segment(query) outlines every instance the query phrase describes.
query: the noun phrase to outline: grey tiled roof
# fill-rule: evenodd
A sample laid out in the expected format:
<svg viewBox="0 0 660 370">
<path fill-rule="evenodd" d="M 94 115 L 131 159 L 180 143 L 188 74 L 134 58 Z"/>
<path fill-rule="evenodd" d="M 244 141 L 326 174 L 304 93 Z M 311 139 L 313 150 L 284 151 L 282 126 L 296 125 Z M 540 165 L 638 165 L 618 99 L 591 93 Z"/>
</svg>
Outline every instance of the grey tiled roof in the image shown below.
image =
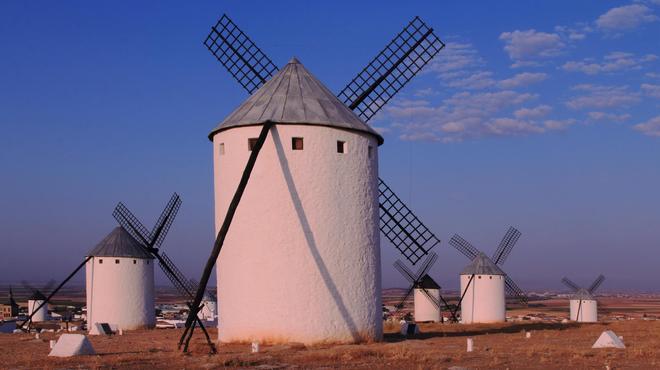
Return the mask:
<svg viewBox="0 0 660 370">
<path fill-rule="evenodd" d="M 571 300 L 595 300 L 595 297 L 586 289 L 582 288 L 578 290 L 573 294 L 570 297 Z"/>
<path fill-rule="evenodd" d="M 152 255 L 142 247 L 140 243 L 135 240 L 126 230 L 121 227 L 117 227 L 109 234 L 88 253 L 88 256 L 103 257 L 122 257 L 148 259 L 153 259 Z"/>
<path fill-rule="evenodd" d="M 506 274 L 488 257 L 484 253 L 479 253 L 472 261 L 470 264 L 465 267 L 461 273 L 461 275 L 501 275 L 505 276 Z"/>
<path fill-rule="evenodd" d="M 297 59 L 293 58 L 287 65 L 268 81 L 235 110 L 209 134 L 210 140 L 218 132 L 235 127 L 260 125 L 268 121 L 283 124 L 301 124 L 325 126 L 368 133 L 378 138 L 379 145 L 383 143 L 383 138 L 344 104 L 322 83 L 307 70 Z"/>
</svg>

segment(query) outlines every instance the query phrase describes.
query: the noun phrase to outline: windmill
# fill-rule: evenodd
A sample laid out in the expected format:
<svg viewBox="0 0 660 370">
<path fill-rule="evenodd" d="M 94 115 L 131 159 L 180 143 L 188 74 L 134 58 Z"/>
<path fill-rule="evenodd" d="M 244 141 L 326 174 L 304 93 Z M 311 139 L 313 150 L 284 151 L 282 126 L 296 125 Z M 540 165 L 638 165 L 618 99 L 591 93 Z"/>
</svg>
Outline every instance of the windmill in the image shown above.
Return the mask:
<svg viewBox="0 0 660 370">
<path fill-rule="evenodd" d="M 4 312 L 5 316 L 4 318 L 6 318 L 17 317 L 19 313 L 19 306 L 14 298 L 13 291 L 12 287 L 10 285 L 9 290 L 9 312 Z"/>
<path fill-rule="evenodd" d="M 28 314 L 31 318 L 31 322 L 41 322 L 49 320 L 49 316 L 47 306 L 44 307 L 46 300 L 46 295 L 50 294 L 56 282 L 51 280 L 44 285 L 38 288 L 33 286 L 26 281 L 22 281 L 21 284 L 31 293 L 28 299 Z"/>
<path fill-rule="evenodd" d="M 149 231 L 129 209 L 121 202 L 118 204 L 113 212 L 113 216 L 125 231 L 136 240 L 141 248 L 158 261 L 160 267 L 170 281 L 180 293 L 189 300 L 188 305 L 191 308 L 190 302 L 193 298 L 197 288 L 192 280 L 188 280 L 168 255 L 160 250 L 164 240 L 177 214 L 181 204 L 181 200 L 178 194 L 174 193 L 168 202 L 151 231 Z M 196 319 L 195 323 L 199 324 L 205 334 L 209 346 L 212 352 L 215 352 L 215 347 L 211 341 L 209 336 L 200 319 Z"/>
<path fill-rule="evenodd" d="M 442 322 L 441 311 L 442 306 L 440 300 L 448 308 L 448 304 L 439 292 L 441 288 L 427 273 L 436 261 L 438 256 L 435 252 L 431 252 L 424 261 L 415 274 L 407 268 L 404 263 L 400 260 L 395 261 L 394 266 L 411 284 L 405 295 L 397 306 L 397 309 L 401 309 L 408 298 L 414 291 L 414 315 L 415 321 L 420 322 L 430 321 L 435 322 Z M 453 311 L 450 311 L 453 321 L 456 321 Z"/>
<path fill-rule="evenodd" d="M 481 252 L 460 236 L 456 234 L 450 239 L 449 244 L 470 259 L 471 263 L 461 272 L 461 290 L 462 294 L 458 304 L 461 310 L 461 319 L 463 323 L 482 323 L 506 321 L 506 310 L 505 293 L 516 298 L 522 303 L 527 304 L 527 297 L 512 279 L 502 271 L 501 266 L 508 257 L 512 249 L 518 240 L 521 234 L 516 228 L 510 227 L 491 258 Z"/>
<path fill-rule="evenodd" d="M 303 152 L 285 152 L 281 137 L 291 138 L 291 151 L 306 150 L 307 155 L 319 161 L 306 172 L 323 177 L 330 161 L 341 160 L 356 169 L 353 178 L 363 181 L 356 183 L 348 175 L 351 168 L 342 167 L 341 182 L 334 178 L 325 178 L 327 184 L 339 184 L 354 191 L 349 194 L 359 197 L 345 207 L 333 205 L 334 209 L 348 214 L 325 217 L 340 228 L 350 227 L 347 223 L 357 217 L 349 215 L 351 207 L 364 207 L 359 234 L 365 238 L 356 245 L 365 245 L 364 255 L 344 260 L 351 263 L 361 258 L 370 262 L 350 271 L 361 276 L 370 287 L 360 290 L 360 295 L 380 289 L 380 277 L 376 276 L 379 253 L 369 246 L 378 243 L 378 228 L 413 265 L 440 242 L 376 174 L 377 146 L 383 143 L 382 137 L 365 124 L 445 46 L 431 29 L 417 16 L 341 91 L 335 96 L 294 58 L 281 71 L 232 20 L 223 14 L 204 42 L 207 48 L 251 96 L 208 136 L 214 143 L 214 159 L 216 171 L 216 227 L 218 232 L 214 247 L 204 270 L 193 306 L 197 309 L 214 266 L 218 262 L 218 292 L 223 305 L 220 317 L 232 316 L 232 301 L 243 301 L 239 293 L 233 294 L 236 284 L 229 284 L 223 289 L 223 281 L 230 281 L 232 274 L 247 278 L 246 272 L 232 270 L 233 251 L 218 261 L 218 256 L 226 241 L 231 246 L 235 234 L 244 234 L 247 239 L 255 238 L 256 232 L 242 231 L 246 222 L 256 230 L 280 217 L 275 216 L 252 224 L 237 210 L 255 165 L 260 179 L 259 189 L 270 182 L 260 163 L 284 176 L 288 190 L 283 198 L 293 202 L 295 207 L 286 209 L 298 218 L 316 262 L 314 276 L 322 275 L 318 284 L 337 297 L 332 303 L 348 328 L 346 333 L 367 332 L 374 340 L 382 336 L 377 310 L 369 308 L 367 324 L 351 322 L 349 309 L 340 297 L 340 290 L 331 278 L 331 272 L 315 246 L 325 244 L 314 237 L 329 235 L 312 224 L 306 212 L 322 212 L 324 208 L 303 207 L 306 197 L 296 185 L 300 168 L 293 155 L 303 156 Z M 244 325 L 234 328 L 222 324 L 221 340 L 242 339 L 232 334 L 246 336 Z M 195 313 L 191 312 L 179 344 L 186 342 L 185 351 L 192 334 L 190 327 Z M 318 183 L 319 189 L 341 202 L 342 196 L 335 190 Z M 380 296 L 362 297 L 356 301 L 369 302 L 380 308 Z M 265 193 L 260 196 L 263 203 L 278 199 L 280 194 Z M 317 151 L 334 149 L 337 155 L 322 157 Z M 246 195 L 249 209 L 257 195 L 249 194 L 260 190 L 252 190 Z M 240 220 L 231 235 L 227 235 L 234 216 Z M 269 154 L 257 164 L 257 158 L 264 145 Z M 261 301 L 241 302 L 256 307 L 265 303 L 266 297 L 260 297 Z M 237 154 L 235 150 L 245 148 L 245 139 L 250 154 Z M 292 330 L 280 326 L 272 330 L 280 333 Z M 226 178 L 236 179 L 230 184 L 217 185 Z M 273 267 L 271 271 L 286 280 L 279 270 Z M 233 163 L 229 176 L 226 169 L 229 162 Z M 378 198 L 378 209 L 370 211 Z M 354 336 L 345 340 L 354 341 L 361 339 Z M 217 178 L 221 170 L 225 178 Z M 288 205 L 276 204 L 272 209 Z M 360 281 L 351 277 L 353 285 Z M 294 130 L 293 125 L 305 126 Z M 260 256 L 250 261 L 255 264 Z M 242 268 L 251 266 L 243 262 Z"/>
<path fill-rule="evenodd" d="M 598 289 L 605 279 L 604 275 L 600 274 L 589 287 L 586 289 L 579 286 L 565 276 L 562 281 L 565 285 L 573 291 L 573 293 L 570 297 L 570 320 L 581 322 L 597 322 L 598 320 L 597 301 L 593 294 Z"/>
</svg>

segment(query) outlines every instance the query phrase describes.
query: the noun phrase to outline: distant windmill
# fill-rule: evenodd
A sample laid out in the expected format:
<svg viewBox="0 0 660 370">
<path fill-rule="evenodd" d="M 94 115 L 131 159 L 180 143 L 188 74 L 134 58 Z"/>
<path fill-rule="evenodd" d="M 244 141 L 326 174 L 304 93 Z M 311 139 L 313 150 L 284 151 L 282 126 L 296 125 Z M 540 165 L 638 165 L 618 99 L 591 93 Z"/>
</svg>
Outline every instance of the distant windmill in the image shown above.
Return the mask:
<svg viewBox="0 0 660 370">
<path fill-rule="evenodd" d="M 415 264 L 440 242 L 377 176 L 377 148 L 384 140 L 366 123 L 445 46 L 431 29 L 416 16 L 336 97 L 294 58 L 281 70 L 224 14 L 203 43 L 209 50 L 251 96 L 208 136 L 214 143 L 214 159 L 216 171 L 216 242 L 201 278 L 193 307 L 198 308 L 214 266 L 218 261 L 218 295 L 222 303 L 220 310 L 220 341 L 244 340 L 274 334 L 296 341 L 333 340 L 348 342 L 381 337 L 378 255 L 374 248 L 378 241 L 378 217 L 381 231 L 411 263 Z M 306 267 L 305 259 L 291 261 L 291 257 L 303 256 L 289 251 L 293 246 L 288 242 L 274 243 L 273 236 L 284 238 L 297 245 L 311 245 L 314 262 L 304 279 L 278 267 L 285 259 Z M 255 275 L 271 274 L 265 281 L 273 285 L 266 294 L 257 296 L 244 294 Z M 295 324 L 283 317 L 289 315 L 287 305 L 305 304 L 307 298 L 314 296 L 305 313 Z M 282 301 L 277 293 L 287 282 L 295 285 L 300 296 Z M 187 344 L 192 336 L 191 324 L 195 313 L 191 312 L 180 342 Z M 304 208 L 303 203 L 312 197 L 307 189 L 314 189 L 317 198 L 324 194 L 328 199 Z M 240 240 L 241 247 L 234 248 L 217 261 L 224 243 L 233 244 Z M 254 168 L 261 182 L 245 190 Z M 274 306 L 282 308 L 282 318 L 272 319 Z M 348 321 L 345 328 L 330 330 L 333 323 Z M 235 215 L 240 221 L 228 237 L 229 228 Z M 351 291 L 352 300 L 344 301 L 337 294 Z M 254 206 L 268 211 L 241 215 Z M 236 212 L 245 191 L 248 205 Z M 268 259 L 256 269 L 250 264 L 263 259 Z M 346 278 L 346 283 L 337 283 L 330 278 Z M 267 154 L 256 163 L 262 147 Z M 375 206 L 380 209 L 380 217 L 371 209 Z M 335 316 L 319 317 L 316 311 Z M 282 145 L 282 140 L 291 140 L 291 145 Z M 259 245 L 272 245 L 264 250 Z M 325 287 L 324 292 L 312 287 Z M 303 234 L 296 226 L 302 224 Z"/>
<path fill-rule="evenodd" d="M 56 282 L 51 279 L 48 283 L 38 288 L 31 285 L 27 281 L 22 281 L 22 285 L 31 292 L 31 294 L 28 299 L 28 314 L 31 318 L 31 322 L 42 322 L 50 319 L 47 308 L 47 306 L 44 306 L 46 299 L 46 295 L 50 294 Z"/>
<path fill-rule="evenodd" d="M 510 227 L 493 255 L 492 259 L 481 252 L 460 236 L 456 234 L 450 239 L 449 243 L 472 261 L 460 274 L 462 295 L 459 301 L 461 312 L 461 322 L 466 323 L 479 323 L 500 322 L 506 320 L 506 313 L 505 290 L 508 295 L 516 297 L 522 303 L 527 303 L 527 297 L 511 278 L 501 270 L 501 266 L 509 255 L 521 234 L 517 229 Z"/>
<path fill-rule="evenodd" d="M 570 280 L 566 276 L 561 281 L 574 292 L 570 297 L 570 320 L 581 322 L 597 322 L 598 318 L 597 301 L 593 294 L 598 289 L 605 279 L 604 275 L 600 274 L 588 289 L 582 288 Z"/>
<path fill-rule="evenodd" d="M 412 284 L 396 308 L 401 309 L 412 292 L 414 292 L 414 317 L 416 322 L 442 322 L 441 311 L 442 306 L 440 300 L 444 303 L 445 307 L 449 306 L 440 293 L 441 288 L 427 273 L 436 261 L 438 256 L 435 252 L 431 252 L 422 264 L 416 273 L 414 273 L 404 265 L 402 261 L 398 260 L 394 263 L 395 268 Z M 452 310 L 451 310 L 452 318 L 456 320 Z"/>
<path fill-rule="evenodd" d="M 13 291 L 12 287 L 10 285 L 9 290 L 9 304 L 10 308 L 8 313 L 5 312 L 6 315 L 5 318 L 9 318 L 18 316 L 19 312 L 19 306 L 14 298 Z"/>
</svg>

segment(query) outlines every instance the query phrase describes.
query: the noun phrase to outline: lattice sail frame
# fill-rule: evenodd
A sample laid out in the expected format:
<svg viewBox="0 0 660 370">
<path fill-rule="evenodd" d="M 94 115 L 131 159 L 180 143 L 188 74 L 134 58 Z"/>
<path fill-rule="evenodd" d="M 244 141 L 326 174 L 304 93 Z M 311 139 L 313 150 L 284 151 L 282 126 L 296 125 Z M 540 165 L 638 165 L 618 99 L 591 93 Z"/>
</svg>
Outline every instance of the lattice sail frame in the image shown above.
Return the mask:
<svg viewBox="0 0 660 370">
<path fill-rule="evenodd" d="M 366 122 L 368 121 L 404 87 L 426 64 L 430 62 L 445 45 L 419 17 L 415 17 L 341 92 L 336 96 Z"/>
<path fill-rule="evenodd" d="M 264 84 L 270 77 L 278 71 L 277 67 L 245 33 L 225 14 L 223 14 L 204 41 L 205 46 L 250 95 Z"/>
<path fill-rule="evenodd" d="M 401 253 L 411 264 L 415 265 L 423 256 L 428 254 L 431 249 L 441 242 L 412 212 L 388 186 L 379 178 L 380 230 L 386 237 Z"/>
</svg>

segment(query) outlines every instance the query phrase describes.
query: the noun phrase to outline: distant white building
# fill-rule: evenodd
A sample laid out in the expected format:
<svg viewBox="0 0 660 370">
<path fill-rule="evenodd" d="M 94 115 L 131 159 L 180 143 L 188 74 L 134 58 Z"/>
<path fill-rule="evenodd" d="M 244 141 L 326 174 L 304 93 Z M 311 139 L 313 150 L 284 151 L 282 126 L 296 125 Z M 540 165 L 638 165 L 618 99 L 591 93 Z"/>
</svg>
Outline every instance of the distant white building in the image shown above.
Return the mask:
<svg viewBox="0 0 660 370">
<path fill-rule="evenodd" d="M 441 311 L 438 305 L 440 301 L 440 287 L 429 275 L 425 275 L 415 286 L 414 291 L 414 317 L 416 322 L 441 322 Z"/>
<path fill-rule="evenodd" d="M 506 274 L 488 257 L 484 253 L 479 253 L 465 269 L 460 273 L 461 293 L 465 292 L 461 305 L 461 322 L 466 324 L 475 323 L 489 323 L 502 322 L 506 321 L 505 280 Z"/>
<path fill-rule="evenodd" d="M 150 253 L 146 250 L 125 230 L 121 227 L 117 227 L 87 254 L 92 257 L 86 264 L 87 323 L 90 330 L 94 328 L 96 323 L 109 323 L 113 330 L 120 329 L 126 330 L 155 327 L 154 259 Z"/>
<path fill-rule="evenodd" d="M 198 316 L 201 320 L 206 321 L 214 322 L 217 318 L 217 298 L 212 297 L 208 292 L 206 292 L 201 302 L 203 306 L 201 310 L 198 312 Z"/>
<path fill-rule="evenodd" d="M 41 304 L 46 301 L 46 297 L 39 291 L 35 290 L 28 300 L 28 315 L 32 315 L 31 322 L 40 322 L 49 320 L 48 307 L 47 303 L 40 308 Z"/>
<path fill-rule="evenodd" d="M 580 322 L 597 322 L 598 320 L 597 302 L 593 295 L 586 289 L 580 289 L 570 296 L 570 320 Z"/>
</svg>

